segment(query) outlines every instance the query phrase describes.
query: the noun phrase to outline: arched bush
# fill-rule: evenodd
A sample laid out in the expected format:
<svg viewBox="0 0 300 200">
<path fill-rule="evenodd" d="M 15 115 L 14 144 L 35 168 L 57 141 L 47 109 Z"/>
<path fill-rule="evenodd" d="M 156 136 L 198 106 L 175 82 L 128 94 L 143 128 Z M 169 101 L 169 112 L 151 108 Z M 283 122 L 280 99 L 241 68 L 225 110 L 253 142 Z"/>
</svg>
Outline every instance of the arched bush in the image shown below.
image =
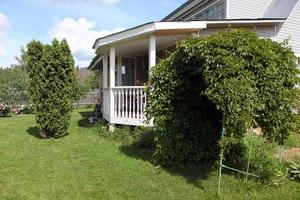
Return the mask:
<svg viewBox="0 0 300 200">
<path fill-rule="evenodd" d="M 175 165 L 185 163 L 198 163 L 216 158 L 219 148 L 218 143 L 220 136 L 223 117 L 226 130 L 227 143 L 238 143 L 250 127 L 255 124 L 261 126 L 266 138 L 282 143 L 286 138 L 290 128 L 290 122 L 293 111 L 298 105 L 298 91 L 294 87 L 300 82 L 297 76 L 299 72 L 296 64 L 296 58 L 286 42 L 282 43 L 277 43 L 269 39 L 259 38 L 256 33 L 240 29 L 229 29 L 207 37 L 195 38 L 190 38 L 179 43 L 175 52 L 152 69 L 148 87 L 149 96 L 146 110 L 148 119 L 154 119 L 154 124 L 157 130 L 157 145 L 155 159 L 162 165 Z M 224 148 L 229 148 L 225 143 Z"/>
</svg>

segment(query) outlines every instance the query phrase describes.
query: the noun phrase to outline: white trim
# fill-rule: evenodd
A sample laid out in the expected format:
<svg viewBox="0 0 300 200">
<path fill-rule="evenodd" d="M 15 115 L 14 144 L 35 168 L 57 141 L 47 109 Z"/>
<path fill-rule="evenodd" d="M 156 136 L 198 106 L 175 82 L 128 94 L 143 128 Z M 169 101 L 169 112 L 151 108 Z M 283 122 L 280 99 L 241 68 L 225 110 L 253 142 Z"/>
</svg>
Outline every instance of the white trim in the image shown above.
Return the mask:
<svg viewBox="0 0 300 200">
<path fill-rule="evenodd" d="M 131 29 L 118 33 L 114 34 L 101 38 L 96 42 L 95 47 L 96 51 L 99 47 L 101 47 L 117 43 L 121 41 L 131 39 L 139 36 L 148 35 L 153 33 L 157 31 L 170 30 L 197 30 L 206 28 L 206 22 L 200 21 L 190 21 L 186 22 L 155 22 L 147 24 Z"/>
<path fill-rule="evenodd" d="M 115 124 L 129 125 L 136 126 L 145 126 L 152 127 L 153 125 L 150 121 L 150 124 L 146 124 L 144 120 L 142 119 L 125 118 L 111 117 L 110 118 L 110 123 Z"/>
<path fill-rule="evenodd" d="M 112 90 L 117 89 L 144 89 L 147 87 L 143 86 L 115 86 L 117 87 L 105 88 L 106 89 L 114 89 Z"/>
<path fill-rule="evenodd" d="M 156 37 L 153 33 L 151 36 L 150 34 L 149 41 L 149 50 L 148 55 L 149 69 L 150 71 L 152 67 L 156 65 Z"/>
<path fill-rule="evenodd" d="M 206 21 L 207 26 L 210 25 L 216 25 L 233 24 L 251 24 L 249 25 L 254 24 L 270 24 L 283 23 L 287 20 L 224 20 L 220 21 Z"/>
<path fill-rule="evenodd" d="M 229 17 L 229 0 L 225 0 L 225 19 L 228 19 Z"/>
</svg>

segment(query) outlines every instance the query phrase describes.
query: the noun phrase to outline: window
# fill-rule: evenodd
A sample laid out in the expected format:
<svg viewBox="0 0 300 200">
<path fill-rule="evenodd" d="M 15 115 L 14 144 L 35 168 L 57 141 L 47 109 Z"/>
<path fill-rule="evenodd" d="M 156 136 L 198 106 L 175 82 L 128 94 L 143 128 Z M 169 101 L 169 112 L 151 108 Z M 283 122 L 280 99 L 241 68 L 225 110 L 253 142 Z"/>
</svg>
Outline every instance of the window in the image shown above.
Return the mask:
<svg viewBox="0 0 300 200">
<path fill-rule="evenodd" d="M 196 15 L 195 15 L 194 19 L 197 20 L 205 20 L 220 19 L 224 19 L 225 17 L 225 3 L 223 0 L 219 2 L 215 4 L 214 4 L 202 11 Z"/>
</svg>

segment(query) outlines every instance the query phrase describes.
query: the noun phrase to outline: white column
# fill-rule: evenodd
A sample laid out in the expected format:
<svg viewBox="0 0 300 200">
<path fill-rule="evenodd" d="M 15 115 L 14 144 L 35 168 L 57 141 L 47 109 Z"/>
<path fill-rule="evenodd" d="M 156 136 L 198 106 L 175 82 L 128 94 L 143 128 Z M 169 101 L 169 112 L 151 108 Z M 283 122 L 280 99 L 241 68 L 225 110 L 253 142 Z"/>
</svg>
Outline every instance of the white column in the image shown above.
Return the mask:
<svg viewBox="0 0 300 200">
<path fill-rule="evenodd" d="M 117 61 L 118 59 L 117 66 L 117 86 L 122 86 L 122 56 L 118 56 L 118 57 Z"/>
<path fill-rule="evenodd" d="M 151 36 L 150 34 L 149 43 L 149 71 L 151 68 L 152 67 L 156 65 L 156 37 L 153 33 Z"/>
<path fill-rule="evenodd" d="M 106 83 L 108 83 L 107 79 L 108 81 L 108 58 L 107 54 L 104 54 L 103 57 L 103 88 L 105 88 L 109 85 Z"/>
<path fill-rule="evenodd" d="M 115 49 L 116 48 L 112 47 L 110 49 L 110 68 L 109 66 L 110 74 L 110 117 L 113 117 L 114 115 L 114 111 L 115 107 L 114 92 L 111 88 L 115 87 Z"/>
</svg>

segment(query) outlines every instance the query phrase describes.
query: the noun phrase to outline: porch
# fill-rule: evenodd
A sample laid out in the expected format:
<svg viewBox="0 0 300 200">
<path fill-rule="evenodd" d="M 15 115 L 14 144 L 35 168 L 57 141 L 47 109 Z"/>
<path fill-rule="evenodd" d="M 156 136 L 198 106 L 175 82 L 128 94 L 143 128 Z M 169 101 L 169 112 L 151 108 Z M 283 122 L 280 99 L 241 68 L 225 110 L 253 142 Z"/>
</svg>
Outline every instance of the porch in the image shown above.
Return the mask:
<svg viewBox="0 0 300 200">
<path fill-rule="evenodd" d="M 145 110 L 147 102 L 147 94 L 145 90 L 145 86 L 150 76 L 151 67 L 155 66 L 160 60 L 165 58 L 175 50 L 176 44 L 179 41 L 192 36 L 200 29 L 205 27 L 205 24 L 201 22 L 159 22 L 155 23 L 150 23 L 99 39 L 95 43 L 94 47 L 99 58 L 94 64 L 102 62 L 103 78 L 103 101 L 102 103 L 103 117 L 112 124 L 118 124 L 138 126 L 151 126 L 152 124 L 146 124 Z"/>
</svg>

